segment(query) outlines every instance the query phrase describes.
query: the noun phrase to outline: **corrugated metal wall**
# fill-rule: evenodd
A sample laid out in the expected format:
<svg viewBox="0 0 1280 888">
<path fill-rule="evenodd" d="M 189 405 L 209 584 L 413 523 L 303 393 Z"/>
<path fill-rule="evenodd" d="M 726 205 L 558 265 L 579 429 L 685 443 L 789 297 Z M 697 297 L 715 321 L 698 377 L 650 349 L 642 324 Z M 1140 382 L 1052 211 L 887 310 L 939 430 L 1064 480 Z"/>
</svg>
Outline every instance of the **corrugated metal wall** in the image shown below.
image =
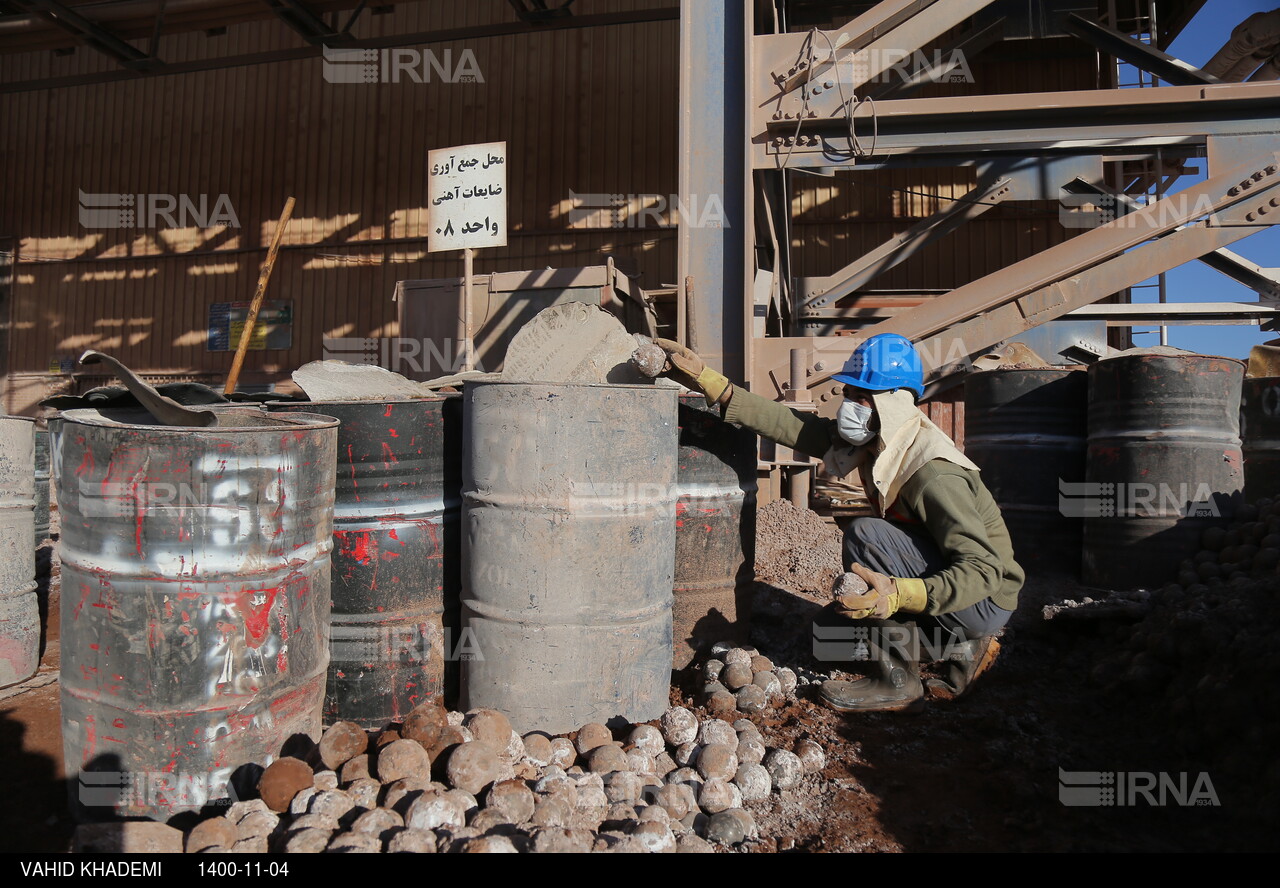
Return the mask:
<svg viewBox="0 0 1280 888">
<path fill-rule="evenodd" d="M 433 71 L 430 83 L 333 84 L 323 80 L 321 58 L 0 97 L 1 236 L 13 235 L 18 245 L 7 409 L 23 414 L 68 378 L 48 375 L 50 363 L 98 347 L 150 375 L 224 377 L 232 354 L 206 351 L 208 306 L 250 298 L 275 220 L 289 194 L 298 201 L 267 297 L 294 301 L 292 348 L 248 353 L 245 382 L 277 380 L 320 354 L 322 337 L 394 335 L 395 306 L 390 300 L 396 281 L 461 275 L 458 253 L 426 254 L 426 156 L 433 147 L 502 140 L 509 142 L 509 245 L 476 253 L 476 272 L 599 264 L 609 257 L 648 287 L 673 280 L 675 273 L 675 230 L 656 226 L 611 228 L 607 218 L 571 218 L 572 194 L 671 194 L 676 182 L 677 23 L 671 21 L 540 33 L 431 45 L 438 61 L 461 71 L 464 51 L 472 52 L 483 82 L 446 83 Z M 80 193 L 208 195 L 208 209 L 225 193 L 240 228 L 169 228 L 87 229 L 80 221 Z M 256 52 L 300 44 L 300 38 L 278 22 L 232 26 L 222 38 L 179 34 L 161 41 L 161 58 Z M 423 4 L 372 18 L 371 34 L 474 25 L 512 17 L 504 4 Z M 112 68 L 83 48 L 68 58 L 46 53 L 0 57 L 0 71 L 8 81 Z M 669 0 L 591 3 L 591 12 L 671 7 Z"/>
</svg>

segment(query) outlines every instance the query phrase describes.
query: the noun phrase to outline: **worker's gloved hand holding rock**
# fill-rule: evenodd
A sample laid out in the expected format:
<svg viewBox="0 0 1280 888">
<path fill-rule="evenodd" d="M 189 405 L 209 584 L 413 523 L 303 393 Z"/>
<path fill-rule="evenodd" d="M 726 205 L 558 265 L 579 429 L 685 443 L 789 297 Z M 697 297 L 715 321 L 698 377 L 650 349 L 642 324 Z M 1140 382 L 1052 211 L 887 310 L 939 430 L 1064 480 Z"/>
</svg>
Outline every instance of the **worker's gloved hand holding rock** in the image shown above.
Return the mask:
<svg viewBox="0 0 1280 888">
<path fill-rule="evenodd" d="M 703 393 L 710 407 L 718 403 L 727 404 L 732 394 L 732 385 L 728 379 L 718 372 L 708 367 L 696 353 L 675 341 L 657 338 L 652 341 L 667 353 L 667 362 L 662 375 L 672 379 L 690 389 Z"/>
<path fill-rule="evenodd" d="M 837 611 L 850 619 L 887 618 L 896 612 L 919 613 L 925 609 L 927 598 L 922 579 L 896 579 L 870 570 L 858 564 L 852 564 L 850 573 L 843 574 L 836 582 L 833 591 Z"/>
</svg>

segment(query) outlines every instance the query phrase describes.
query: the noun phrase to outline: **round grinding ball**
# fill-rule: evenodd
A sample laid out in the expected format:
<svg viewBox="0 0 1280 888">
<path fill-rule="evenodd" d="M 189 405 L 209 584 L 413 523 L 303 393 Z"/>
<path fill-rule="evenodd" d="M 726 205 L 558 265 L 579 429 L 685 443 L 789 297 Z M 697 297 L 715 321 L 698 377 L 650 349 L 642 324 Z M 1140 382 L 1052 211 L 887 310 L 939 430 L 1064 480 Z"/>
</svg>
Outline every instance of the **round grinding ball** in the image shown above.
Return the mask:
<svg viewBox="0 0 1280 888">
<path fill-rule="evenodd" d="M 681 707 L 672 707 L 665 712 L 660 721 L 661 729 L 666 742 L 672 746 L 677 747 L 695 740 L 699 727 L 698 720 L 690 711 Z"/>
<path fill-rule="evenodd" d="M 550 764 L 566 769 L 573 765 L 577 757 L 577 751 L 572 741 L 562 737 L 557 737 L 550 740 L 551 750 Z"/>
<path fill-rule="evenodd" d="M 716 743 L 703 747 L 696 762 L 696 769 L 703 778 L 708 780 L 712 779 L 731 780 L 736 773 L 739 763 L 735 751 L 735 747 L 727 744 Z"/>
<path fill-rule="evenodd" d="M 793 788 L 800 780 L 803 774 L 803 766 L 798 756 L 791 752 L 779 749 L 772 749 L 765 756 L 763 764 L 768 771 L 774 786 L 781 791 Z"/>
<path fill-rule="evenodd" d="M 762 738 L 758 735 L 749 735 L 744 733 L 743 737 L 740 739 L 736 750 L 740 764 L 758 764 L 764 760 L 767 750 Z"/>
<path fill-rule="evenodd" d="M 526 759 L 540 766 L 545 766 L 551 763 L 553 756 L 553 749 L 552 742 L 546 735 L 539 733 L 530 733 L 523 738 Z"/>
<path fill-rule="evenodd" d="M 707 710 L 718 717 L 729 717 L 737 712 L 737 703 L 736 699 L 733 695 L 726 693 L 716 693 L 707 700 L 705 705 Z"/>
<path fill-rule="evenodd" d="M 748 812 L 741 808 L 731 808 L 710 816 L 707 826 L 707 839 L 723 845 L 736 845 L 758 834 L 754 820 Z"/>
<path fill-rule="evenodd" d="M 619 748 L 611 743 L 593 748 L 587 755 L 586 762 L 589 772 L 600 774 L 605 774 L 617 771 L 625 771 L 627 767 L 627 755 Z"/>
<path fill-rule="evenodd" d="M 767 697 L 777 697 L 782 696 L 782 685 L 776 674 L 770 671 L 756 672 L 753 678 L 753 684 L 763 690 Z"/>
<path fill-rule="evenodd" d="M 310 766 L 300 759 L 289 757 L 282 757 L 269 765 L 262 774 L 258 784 L 259 796 L 273 812 L 285 812 L 294 796 L 304 789 L 312 786 L 313 772 Z"/>
<path fill-rule="evenodd" d="M 490 709 L 480 709 L 469 714 L 463 725 L 470 731 L 475 741 L 484 743 L 498 751 L 504 751 L 509 744 L 512 727 L 508 718 L 500 712 Z"/>
<path fill-rule="evenodd" d="M 712 778 L 704 783 L 698 795 L 698 803 L 702 810 L 709 815 L 718 813 L 734 806 L 735 789 L 730 782 L 717 778 Z"/>
<path fill-rule="evenodd" d="M 754 684 L 748 684 L 737 691 L 734 696 L 737 709 L 743 712 L 759 712 L 766 708 L 768 700 L 765 690 Z"/>
<path fill-rule="evenodd" d="M 497 752 L 489 745 L 477 742 L 462 744 L 454 748 L 449 756 L 446 773 L 449 782 L 452 786 L 474 795 L 479 793 L 496 780 L 500 772 L 500 765 Z"/>
<path fill-rule="evenodd" d="M 787 696 L 794 696 L 798 681 L 796 673 L 788 667 L 782 667 L 775 670 L 775 674 L 780 682 L 783 694 Z"/>
<path fill-rule="evenodd" d="M 433 702 L 427 702 L 416 707 L 406 716 L 399 730 L 400 737 L 416 741 L 429 750 L 434 747 L 443 729 L 448 726 L 448 714 L 442 707 Z"/>
<path fill-rule="evenodd" d="M 734 784 L 738 787 L 744 801 L 757 801 L 768 797 L 772 788 L 772 781 L 768 771 L 761 764 L 751 763 L 740 765 L 733 779 Z"/>
<path fill-rule="evenodd" d="M 487 809 L 494 809 L 506 817 L 509 823 L 520 824 L 529 820 L 533 815 L 535 807 L 534 795 L 524 782 L 519 780 L 507 780 L 493 784 L 487 795 L 485 803 Z"/>
<path fill-rule="evenodd" d="M 584 755 L 594 749 L 607 744 L 612 744 L 613 740 L 611 732 L 605 725 L 597 723 L 589 723 L 584 725 L 579 729 L 575 743 L 576 748 L 579 754 Z"/>
<path fill-rule="evenodd" d="M 694 742 L 691 742 L 680 745 L 673 753 L 673 759 L 680 768 L 691 767 L 696 763 L 701 748 L 700 744 Z"/>
<path fill-rule="evenodd" d="M 421 778 L 426 780 L 430 779 L 431 760 L 428 753 L 416 740 L 402 739 L 393 742 L 382 748 L 377 757 L 376 766 L 379 780 L 384 784 L 407 778 Z"/>
<path fill-rule="evenodd" d="M 349 760 L 364 753 L 368 745 L 368 736 L 364 730 L 351 721 L 338 721 L 326 730 L 318 746 L 318 750 L 325 767 L 336 771 Z"/>
<path fill-rule="evenodd" d="M 802 739 L 795 745 L 795 753 L 800 760 L 805 773 L 818 773 L 825 767 L 826 761 L 825 751 L 821 745 L 810 739 Z"/>
<path fill-rule="evenodd" d="M 660 730 L 650 725 L 637 725 L 627 737 L 627 743 L 646 753 L 654 757 L 665 750 L 664 739 Z"/>
<path fill-rule="evenodd" d="M 738 741 L 738 735 L 732 725 L 721 719 L 706 719 L 700 725 L 697 740 L 699 744 L 705 745 L 718 744 L 736 745 Z"/>
<path fill-rule="evenodd" d="M 719 678 L 720 682 L 730 690 L 735 691 L 747 685 L 751 684 L 754 674 L 751 669 L 749 663 L 734 663 L 726 666 Z"/>
</svg>

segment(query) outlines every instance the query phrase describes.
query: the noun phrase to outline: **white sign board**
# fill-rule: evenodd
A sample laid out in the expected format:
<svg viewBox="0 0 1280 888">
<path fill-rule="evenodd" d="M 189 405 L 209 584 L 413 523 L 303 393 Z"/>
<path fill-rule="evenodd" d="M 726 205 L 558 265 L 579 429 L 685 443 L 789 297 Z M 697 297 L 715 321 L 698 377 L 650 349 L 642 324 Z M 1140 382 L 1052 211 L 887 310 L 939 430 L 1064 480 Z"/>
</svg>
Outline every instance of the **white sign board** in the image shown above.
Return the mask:
<svg viewBox="0 0 1280 888">
<path fill-rule="evenodd" d="M 502 246 L 507 244 L 506 142 L 494 142 L 429 151 L 429 225 L 428 252 Z"/>
</svg>

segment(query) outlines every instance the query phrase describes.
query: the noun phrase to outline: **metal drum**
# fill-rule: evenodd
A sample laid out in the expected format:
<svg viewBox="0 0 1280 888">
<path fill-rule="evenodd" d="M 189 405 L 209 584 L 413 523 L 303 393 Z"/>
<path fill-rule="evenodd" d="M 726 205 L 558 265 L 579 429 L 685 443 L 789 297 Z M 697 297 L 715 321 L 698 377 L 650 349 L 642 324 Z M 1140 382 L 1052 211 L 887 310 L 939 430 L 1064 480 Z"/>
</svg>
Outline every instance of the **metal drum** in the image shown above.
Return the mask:
<svg viewBox="0 0 1280 888">
<path fill-rule="evenodd" d="M 268 404 L 271 411 L 320 413 L 340 419 L 334 524 L 331 657 L 325 704 L 325 723 L 346 719 L 371 730 L 400 719 L 421 702 L 443 697 L 448 646 L 459 639 L 461 395 L 451 394 L 424 399 L 387 402 L 355 401 Z"/>
<path fill-rule="evenodd" d="M 656 386 L 472 383 L 464 391 L 462 640 L 469 646 L 462 664 L 462 708 L 489 707 L 507 714 L 517 731 L 569 732 L 586 723 L 644 722 L 660 716 L 668 705 L 672 651 L 672 597 L 676 527 L 677 389 Z"/>
<path fill-rule="evenodd" d="M 1280 377 L 1261 377 L 1243 379 L 1240 413 L 1242 447 L 1244 460 L 1245 496 L 1250 501 L 1280 495 Z"/>
<path fill-rule="evenodd" d="M 55 426 L 52 454 L 61 524 L 61 672 L 64 751 L 73 809 L 83 820 L 112 815 L 163 818 L 230 795 L 228 781 L 239 766 L 269 761 L 295 733 L 319 737 L 329 650 L 329 588 L 337 422 L 329 417 L 220 411 L 215 426 L 200 429 L 129 424 L 118 411 L 67 410 Z"/>
<path fill-rule="evenodd" d="M 50 537 L 50 474 L 49 431 L 42 429 L 35 429 L 35 523 L 34 542 L 37 547 Z"/>
<path fill-rule="evenodd" d="M 1242 498 L 1243 470 L 1238 416 L 1244 365 L 1240 360 L 1210 356 L 1137 354 L 1103 360 L 1089 367 L 1089 427 L 1085 491 L 1063 505 L 1085 515 L 1083 571 L 1084 582 L 1108 588 L 1156 587 L 1173 580 L 1179 562 L 1197 552 L 1203 529 L 1228 522 Z"/>
<path fill-rule="evenodd" d="M 965 379 L 965 454 L 980 467 L 982 479 L 1001 509 L 1020 565 L 1079 571 L 1083 530 L 1082 515 L 1064 516 L 1059 497 L 1085 482 L 1088 376 L 1082 369 L 1012 369 L 974 373 Z"/>
<path fill-rule="evenodd" d="M 20 417 L 0 416 L 0 688 L 24 681 L 35 673 L 39 663 L 40 621 L 35 578 L 35 554 L 32 542 L 35 521 L 34 420 Z"/>
<path fill-rule="evenodd" d="M 681 669 L 719 640 L 746 642 L 749 629 L 754 573 L 757 438 L 752 432 L 725 423 L 700 394 L 684 393 L 679 396 L 678 419 L 679 425 L 673 626 L 674 646 L 673 669 Z"/>
</svg>

